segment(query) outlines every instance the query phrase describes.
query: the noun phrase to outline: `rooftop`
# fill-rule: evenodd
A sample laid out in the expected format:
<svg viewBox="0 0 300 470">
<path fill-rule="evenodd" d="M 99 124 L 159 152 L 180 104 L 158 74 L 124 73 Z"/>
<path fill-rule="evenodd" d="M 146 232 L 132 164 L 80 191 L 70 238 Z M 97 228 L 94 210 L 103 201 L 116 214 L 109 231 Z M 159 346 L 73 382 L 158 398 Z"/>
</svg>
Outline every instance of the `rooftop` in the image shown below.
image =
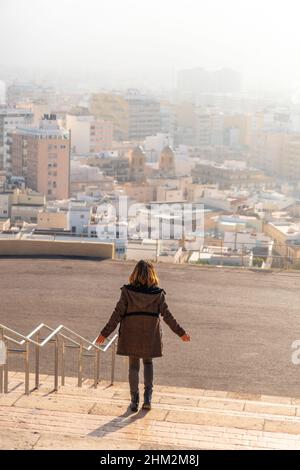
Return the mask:
<svg viewBox="0 0 300 470">
<path fill-rule="evenodd" d="M 179 341 L 163 322 L 164 338 L 164 357 L 155 361 L 156 385 L 175 386 L 276 395 L 300 396 L 298 368 L 291 363 L 292 343 L 300 337 L 299 295 L 299 274 L 290 272 L 260 272 L 248 270 L 224 268 L 208 268 L 196 266 L 158 264 L 158 271 L 162 287 L 166 288 L 170 310 L 191 335 L 192 341 L 188 344 Z M 116 261 L 97 261 L 59 259 L 0 258 L 1 323 L 26 334 L 38 324 L 46 321 L 51 327 L 63 323 L 88 338 L 94 338 L 109 317 L 119 296 L 121 286 L 126 282 L 135 263 Z M 118 381 L 122 370 L 122 358 L 116 357 L 116 377 Z M 109 375 L 109 364 L 103 364 L 103 374 Z M 52 374 L 44 363 L 43 370 Z"/>
</svg>

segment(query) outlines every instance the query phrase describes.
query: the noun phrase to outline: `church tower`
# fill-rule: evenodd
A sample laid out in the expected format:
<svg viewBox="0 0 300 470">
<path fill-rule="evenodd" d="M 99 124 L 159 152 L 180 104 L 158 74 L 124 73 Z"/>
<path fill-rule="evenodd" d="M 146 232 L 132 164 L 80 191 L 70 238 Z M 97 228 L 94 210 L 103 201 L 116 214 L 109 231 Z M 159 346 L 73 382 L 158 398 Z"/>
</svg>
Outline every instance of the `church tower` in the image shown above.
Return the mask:
<svg viewBox="0 0 300 470">
<path fill-rule="evenodd" d="M 130 177 L 131 181 L 140 182 L 144 180 L 145 178 L 145 161 L 146 159 L 145 154 L 143 150 L 139 145 L 132 150 L 129 158 L 130 170 Z"/>
<path fill-rule="evenodd" d="M 162 176 L 169 177 L 174 177 L 175 175 L 175 156 L 173 151 L 171 147 L 169 146 L 165 146 L 167 147 L 164 147 L 160 155 L 159 164 L 159 169 Z"/>
</svg>

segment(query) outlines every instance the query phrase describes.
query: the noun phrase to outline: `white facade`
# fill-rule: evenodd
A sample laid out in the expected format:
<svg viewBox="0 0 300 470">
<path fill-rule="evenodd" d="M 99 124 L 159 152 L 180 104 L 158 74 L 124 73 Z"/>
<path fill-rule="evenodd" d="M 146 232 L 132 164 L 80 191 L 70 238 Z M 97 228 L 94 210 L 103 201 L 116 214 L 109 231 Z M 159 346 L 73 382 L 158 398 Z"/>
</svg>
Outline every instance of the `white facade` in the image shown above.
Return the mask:
<svg viewBox="0 0 300 470">
<path fill-rule="evenodd" d="M 89 206 L 85 203 L 71 202 L 69 206 L 69 216 L 70 230 L 77 235 L 88 234 L 88 227 L 90 222 L 91 210 Z"/>
<path fill-rule="evenodd" d="M 13 131 L 20 127 L 24 127 L 28 126 L 32 123 L 33 115 L 31 111 L 24 109 L 4 108 L 0 110 L 0 170 L 3 169 L 7 170 L 10 168 L 10 164 L 8 150 L 9 150 L 8 139 L 8 134 Z"/>
<path fill-rule="evenodd" d="M 66 118 L 66 123 L 67 129 L 71 131 L 72 152 L 79 154 L 83 154 L 93 152 L 101 152 L 109 149 L 112 147 L 113 133 L 113 124 L 109 121 L 98 119 L 91 115 L 70 115 L 68 114 Z"/>
<path fill-rule="evenodd" d="M 86 153 L 90 152 L 90 141 L 91 123 L 94 117 L 90 116 L 77 116 L 68 114 L 66 117 L 66 125 L 67 129 L 71 131 L 71 139 L 72 151 L 75 153 Z"/>
</svg>

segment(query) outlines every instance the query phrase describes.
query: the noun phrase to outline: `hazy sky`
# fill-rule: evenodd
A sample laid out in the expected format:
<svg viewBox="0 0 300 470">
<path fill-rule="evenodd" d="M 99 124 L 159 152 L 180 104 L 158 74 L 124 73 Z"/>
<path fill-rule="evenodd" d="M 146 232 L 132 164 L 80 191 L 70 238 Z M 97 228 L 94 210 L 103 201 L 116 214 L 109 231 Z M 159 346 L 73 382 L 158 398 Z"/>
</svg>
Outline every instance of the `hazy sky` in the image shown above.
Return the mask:
<svg viewBox="0 0 300 470">
<path fill-rule="evenodd" d="M 211 69 L 230 67 L 241 72 L 247 83 L 269 88 L 286 87 L 297 88 L 300 81 L 300 5 L 299 0 L 180 0 L 0 0 L 0 66 L 19 66 L 31 68 L 45 68 L 80 76 L 103 76 L 103 80 L 113 79 L 113 83 L 144 80 L 149 83 L 166 86 L 175 85 L 176 71 L 183 68 L 200 67 Z"/>
</svg>

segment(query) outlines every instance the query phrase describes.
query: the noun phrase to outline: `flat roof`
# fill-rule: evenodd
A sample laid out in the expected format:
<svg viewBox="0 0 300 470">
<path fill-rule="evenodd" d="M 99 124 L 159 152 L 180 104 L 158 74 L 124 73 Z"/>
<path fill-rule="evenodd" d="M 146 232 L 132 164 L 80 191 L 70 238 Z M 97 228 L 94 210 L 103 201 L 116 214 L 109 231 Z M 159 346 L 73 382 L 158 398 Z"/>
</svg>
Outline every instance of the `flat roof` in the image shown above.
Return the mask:
<svg viewBox="0 0 300 470">
<path fill-rule="evenodd" d="M 291 345 L 300 332 L 299 297 L 300 273 L 290 272 L 273 273 L 240 269 L 158 263 L 157 268 L 160 284 L 167 292 L 167 300 L 170 310 L 178 322 L 185 328 L 192 338 L 191 343 L 184 343 L 172 332 L 162 319 L 164 358 L 155 359 L 155 383 L 159 384 L 288 396 L 299 396 L 299 375 L 291 361 Z M 128 282 L 128 278 L 136 263 L 119 261 L 95 261 L 64 259 L 0 258 L 0 277 L 1 323 L 26 334 L 42 321 L 54 327 L 62 323 L 92 340 L 108 320 L 112 313 L 120 294 L 120 287 Z M 104 355 L 101 365 L 101 377 L 109 379 L 111 355 Z M 65 371 L 76 373 L 77 363 L 73 355 L 69 352 Z M 122 377 L 123 357 L 116 356 L 116 377 Z M 46 362 L 41 362 L 42 371 L 54 372 Z"/>
</svg>

